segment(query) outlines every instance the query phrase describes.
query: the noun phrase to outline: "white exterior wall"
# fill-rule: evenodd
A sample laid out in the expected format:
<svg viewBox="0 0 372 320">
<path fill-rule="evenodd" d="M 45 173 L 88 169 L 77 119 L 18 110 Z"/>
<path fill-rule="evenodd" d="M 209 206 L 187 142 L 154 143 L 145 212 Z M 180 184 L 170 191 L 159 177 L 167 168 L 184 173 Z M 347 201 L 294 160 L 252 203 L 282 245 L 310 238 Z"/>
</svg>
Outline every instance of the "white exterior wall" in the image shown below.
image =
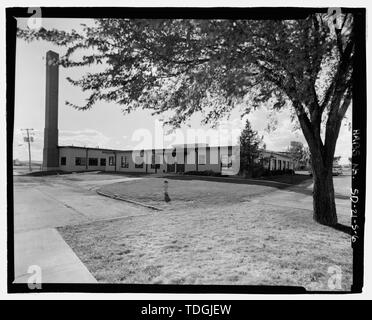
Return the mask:
<svg viewBox="0 0 372 320">
<path fill-rule="evenodd" d="M 102 150 L 88 149 L 88 158 L 87 160 L 88 170 L 101 170 L 105 171 L 108 163 L 108 155 L 102 152 Z M 89 158 L 97 158 L 98 160 L 98 162 L 96 166 L 92 165 L 89 165 Z M 102 158 L 106 159 L 106 166 L 101 166 L 101 158 L 104 159 Z"/>
<path fill-rule="evenodd" d="M 59 148 L 59 164 L 60 170 L 67 171 L 84 171 L 86 170 L 86 166 L 75 166 L 75 157 L 86 157 L 86 153 L 85 149 L 69 148 Z M 61 165 L 61 159 L 62 157 L 66 157 L 66 165 Z"/>
<path fill-rule="evenodd" d="M 153 150 L 144 150 L 142 159 L 143 163 L 142 169 L 141 167 L 136 167 L 136 162 L 135 164 L 136 157 L 140 157 L 141 153 L 137 151 L 117 151 L 117 171 L 124 172 L 152 173 L 161 173 L 166 169 L 166 165 L 163 161 L 163 150 L 155 150 L 155 160 L 160 164 L 160 168 L 155 169 L 155 167 L 152 168 L 152 160 Z M 121 157 L 125 156 L 127 157 L 128 167 L 126 168 L 121 166 Z"/>
<path fill-rule="evenodd" d="M 118 172 L 122 172 L 129 171 L 132 163 L 131 152 L 117 152 L 115 156 L 116 158 L 116 171 Z M 121 157 L 126 157 L 127 159 L 128 164 L 128 168 L 122 167 L 122 164 Z"/>
<path fill-rule="evenodd" d="M 148 160 L 150 155 L 151 158 L 151 156 L 147 150 L 143 152 L 143 156 L 140 150 L 136 150 L 136 151 L 117 152 L 117 171 L 124 172 L 129 172 L 146 173 L 146 163 L 150 160 Z M 128 163 L 128 168 L 123 168 L 121 165 L 121 157 L 126 155 Z M 140 166 L 136 166 L 136 159 L 138 159 L 138 165 L 143 164 Z M 151 165 L 147 165 L 148 167 Z"/>
<path fill-rule="evenodd" d="M 102 170 L 106 170 L 108 162 L 108 158 L 106 154 L 102 153 L 102 150 L 79 148 L 59 148 L 59 166 L 61 170 L 66 171 L 87 171 Z M 76 165 L 75 161 L 76 157 L 85 158 L 86 164 L 84 165 Z M 93 166 L 89 165 L 89 158 L 98 158 L 98 166 Z M 100 158 L 106 158 L 106 166 L 100 166 Z M 61 158 L 66 156 L 66 165 L 61 165 Z"/>
<path fill-rule="evenodd" d="M 221 152 L 218 147 L 203 148 L 199 148 L 197 154 L 194 148 L 188 148 L 185 156 L 183 147 L 176 150 L 176 157 L 172 156 L 173 149 L 165 149 L 163 162 L 163 150 L 159 149 L 155 150 L 156 162 L 160 164 L 160 168 L 151 168 L 153 151 L 149 150 L 143 151 L 143 164 L 142 168 L 136 168 L 135 163 L 135 157 L 141 155 L 140 151 L 117 151 L 72 147 L 59 147 L 59 157 L 60 169 L 64 171 L 93 171 L 98 170 L 112 172 L 118 172 L 159 173 L 168 172 L 168 164 L 173 164 L 175 163 L 184 165 L 184 171 L 202 171 L 211 170 L 217 172 L 221 172 L 221 153 L 227 153 L 229 148 L 221 146 Z M 86 158 L 86 165 L 76 165 L 75 162 L 76 157 Z M 122 155 L 127 157 L 128 167 L 122 167 L 121 160 Z M 97 158 L 98 165 L 94 166 L 89 164 L 89 158 Z M 197 166 L 195 161 L 199 161 L 202 154 L 205 155 L 205 165 L 199 162 Z M 66 157 L 66 165 L 61 165 L 61 157 Z M 101 167 L 101 159 L 106 159 L 106 165 Z M 109 158 L 114 157 L 114 165 L 110 165 Z M 235 152 L 233 147 L 232 155 Z M 198 154 L 198 160 L 196 158 Z"/>
<path fill-rule="evenodd" d="M 185 168 L 185 172 L 194 171 L 196 171 L 196 153 L 194 148 L 188 148 L 187 150 Z"/>
<path fill-rule="evenodd" d="M 199 152 L 199 158 L 201 154 L 206 155 L 206 164 L 202 165 L 199 161 L 198 170 L 199 171 L 213 171 L 218 173 L 221 172 L 221 159 L 219 153 L 218 147 L 211 147 L 204 149 L 207 151 L 202 150 L 202 153 Z"/>
<path fill-rule="evenodd" d="M 157 156 L 158 161 L 160 165 L 160 168 L 158 169 L 157 170 L 158 173 L 161 173 L 166 172 L 167 168 L 167 166 L 165 162 L 165 156 L 163 157 L 163 150 L 155 150 L 155 152 Z M 165 155 L 165 151 L 164 153 Z"/>
<path fill-rule="evenodd" d="M 118 159 L 117 155 L 113 152 L 112 153 L 108 152 L 104 152 L 104 153 L 106 157 L 106 164 L 105 171 L 112 172 L 113 172 L 117 171 L 118 167 L 120 164 L 118 163 Z M 114 158 L 114 162 L 111 166 L 110 163 L 110 157 L 112 157 Z"/>
</svg>

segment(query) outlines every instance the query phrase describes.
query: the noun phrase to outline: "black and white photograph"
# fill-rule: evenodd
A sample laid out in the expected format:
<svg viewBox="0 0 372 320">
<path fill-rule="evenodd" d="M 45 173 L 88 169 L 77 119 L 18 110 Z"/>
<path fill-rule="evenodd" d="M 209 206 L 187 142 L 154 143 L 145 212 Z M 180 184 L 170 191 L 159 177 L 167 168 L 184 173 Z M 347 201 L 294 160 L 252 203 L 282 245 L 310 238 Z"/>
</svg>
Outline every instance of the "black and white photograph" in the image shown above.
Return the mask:
<svg viewBox="0 0 372 320">
<path fill-rule="evenodd" d="M 366 90 L 366 9 L 362 7 L 247 7 L 179 8 L 142 7 L 7 7 L 7 37 L 7 184 L 8 292 L 58 292 L 299 293 L 361 293 L 363 287 L 364 229 L 367 113 Z"/>
</svg>

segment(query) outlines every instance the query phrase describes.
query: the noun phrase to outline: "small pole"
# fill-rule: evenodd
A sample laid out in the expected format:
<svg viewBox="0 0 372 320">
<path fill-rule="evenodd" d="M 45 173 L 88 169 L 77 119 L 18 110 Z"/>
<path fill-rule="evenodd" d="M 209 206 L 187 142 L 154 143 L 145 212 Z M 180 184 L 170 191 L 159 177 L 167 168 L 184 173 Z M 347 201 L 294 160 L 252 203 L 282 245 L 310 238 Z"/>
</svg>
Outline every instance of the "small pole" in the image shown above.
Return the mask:
<svg viewBox="0 0 372 320">
<path fill-rule="evenodd" d="M 33 128 L 27 128 L 25 129 L 21 129 L 22 131 L 26 131 L 27 133 L 28 150 L 29 156 L 29 171 L 32 172 L 31 161 L 31 151 L 30 136 L 29 131 L 33 130 Z"/>
<path fill-rule="evenodd" d="M 31 162 L 31 158 L 30 143 L 30 139 L 29 132 L 27 129 L 27 138 L 28 144 L 29 160 L 29 169 L 30 173 L 32 171 Z"/>
<path fill-rule="evenodd" d="M 164 201 L 166 202 L 170 202 L 171 200 L 168 194 L 168 182 L 166 179 L 164 182 Z"/>
</svg>

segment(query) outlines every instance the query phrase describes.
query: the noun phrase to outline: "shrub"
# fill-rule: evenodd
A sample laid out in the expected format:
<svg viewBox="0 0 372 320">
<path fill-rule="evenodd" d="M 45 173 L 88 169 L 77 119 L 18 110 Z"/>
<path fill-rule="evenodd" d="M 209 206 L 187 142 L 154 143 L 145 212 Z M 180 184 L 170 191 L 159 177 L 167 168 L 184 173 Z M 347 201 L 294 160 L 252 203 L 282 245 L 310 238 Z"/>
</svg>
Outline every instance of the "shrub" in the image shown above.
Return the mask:
<svg viewBox="0 0 372 320">
<path fill-rule="evenodd" d="M 202 171 L 189 171 L 184 173 L 184 174 L 188 175 L 192 175 L 209 176 L 221 176 L 221 174 L 220 172 L 216 172 L 212 170 L 206 170 Z"/>
<path fill-rule="evenodd" d="M 276 169 L 278 170 L 273 170 L 267 175 L 292 175 L 294 174 L 294 170 L 290 169 L 286 169 L 280 170 Z"/>
<path fill-rule="evenodd" d="M 266 169 L 264 167 L 260 166 L 255 166 L 254 168 L 253 166 L 252 176 L 253 178 L 257 178 L 263 176 L 265 173 Z"/>
</svg>

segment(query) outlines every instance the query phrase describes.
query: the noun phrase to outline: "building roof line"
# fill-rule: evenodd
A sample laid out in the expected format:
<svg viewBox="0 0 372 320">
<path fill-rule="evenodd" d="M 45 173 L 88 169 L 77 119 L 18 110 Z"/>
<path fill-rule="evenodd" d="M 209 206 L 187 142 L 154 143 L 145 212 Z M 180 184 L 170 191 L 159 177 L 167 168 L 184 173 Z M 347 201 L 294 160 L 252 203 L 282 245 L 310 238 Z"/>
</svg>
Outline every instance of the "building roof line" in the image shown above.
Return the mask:
<svg viewBox="0 0 372 320">
<path fill-rule="evenodd" d="M 110 152 L 114 153 L 117 152 L 123 152 L 144 151 L 161 150 L 172 151 L 177 148 L 176 147 L 166 148 L 162 148 L 140 149 L 111 149 L 107 148 L 91 147 L 66 145 L 64 146 L 58 146 L 58 148 L 71 148 L 87 150 L 96 150 Z M 292 158 L 289 154 L 283 153 L 279 151 L 273 151 L 264 149 L 260 149 L 259 152 L 263 152 L 288 158 L 288 159 L 292 159 Z M 231 147 L 231 145 L 226 145 L 222 146 L 204 146 L 207 148 L 216 148 L 221 147 L 219 148 Z M 190 149 L 193 147 L 189 147 L 186 149 Z M 195 147 L 195 145 L 192 146 Z"/>
<path fill-rule="evenodd" d="M 175 147 L 161 148 L 157 148 L 137 149 L 112 149 L 106 148 L 92 147 L 80 146 L 67 145 L 63 146 L 58 146 L 58 148 L 67 148 L 84 149 L 99 150 L 117 152 L 122 152 L 139 151 L 144 150 L 142 151 L 162 150 L 171 150 L 178 149 L 176 148 L 182 145 L 173 146 Z M 225 145 L 221 146 L 199 146 L 199 148 L 203 147 L 210 148 L 216 148 L 220 147 L 221 148 L 230 147 L 233 145 Z M 196 146 L 195 145 L 187 147 L 188 150 Z"/>
</svg>

